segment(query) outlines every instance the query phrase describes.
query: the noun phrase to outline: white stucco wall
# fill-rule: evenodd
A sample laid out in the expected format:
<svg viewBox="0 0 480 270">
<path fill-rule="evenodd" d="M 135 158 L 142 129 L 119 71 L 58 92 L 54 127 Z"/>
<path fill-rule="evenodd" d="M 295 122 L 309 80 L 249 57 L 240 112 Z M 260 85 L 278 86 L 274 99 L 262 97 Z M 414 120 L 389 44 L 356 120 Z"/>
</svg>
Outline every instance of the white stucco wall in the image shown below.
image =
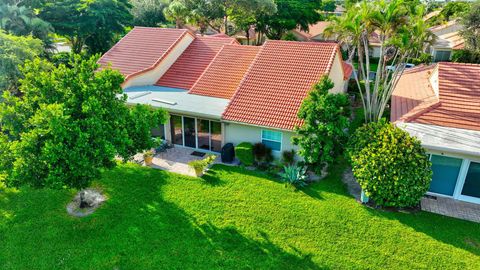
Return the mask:
<svg viewBox="0 0 480 270">
<path fill-rule="evenodd" d="M 181 55 L 194 39 L 195 38 L 187 33 L 175 46 L 172 50 L 154 69 L 129 77 L 124 83 L 121 87 L 125 88 L 133 86 L 137 86 L 154 85 L 163 74 L 170 68 L 180 55 Z"/>
<path fill-rule="evenodd" d="M 438 70 L 438 64 L 436 68 L 435 68 L 430 76 L 429 80 L 432 87 L 437 97 L 439 96 L 439 87 Z"/>
<path fill-rule="evenodd" d="M 341 58 L 340 53 L 337 53 L 333 62 L 332 67 L 329 74 L 329 78 L 332 80 L 334 84 L 334 88 L 330 90 L 330 93 L 341 93 L 345 92 L 345 88 L 344 85 L 345 83 L 344 78 L 343 67 Z"/>
<path fill-rule="evenodd" d="M 278 131 L 282 132 L 282 143 L 280 152 L 273 151 L 274 156 L 278 158 L 281 156 L 281 152 L 285 150 L 289 150 L 293 149 L 297 150 L 298 148 L 291 143 L 291 138 L 294 134 L 293 132 L 271 129 L 253 126 L 239 124 L 233 123 L 224 123 L 224 139 L 225 137 L 224 143 L 232 143 L 236 145 L 243 142 L 249 142 L 253 144 L 256 143 L 261 142 L 261 130 L 269 130 Z"/>
</svg>

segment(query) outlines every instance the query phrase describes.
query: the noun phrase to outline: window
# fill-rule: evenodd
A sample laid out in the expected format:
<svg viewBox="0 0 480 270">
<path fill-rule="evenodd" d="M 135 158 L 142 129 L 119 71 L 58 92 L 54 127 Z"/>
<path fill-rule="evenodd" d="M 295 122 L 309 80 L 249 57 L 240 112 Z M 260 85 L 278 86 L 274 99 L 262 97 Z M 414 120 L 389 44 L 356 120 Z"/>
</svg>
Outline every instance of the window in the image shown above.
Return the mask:
<svg viewBox="0 0 480 270">
<path fill-rule="evenodd" d="M 449 61 L 450 59 L 451 52 L 449 51 L 436 51 L 435 56 L 435 61 L 439 62 L 442 61 Z"/>
<path fill-rule="evenodd" d="M 282 133 L 277 131 L 266 130 L 262 130 L 261 136 L 262 142 L 265 145 L 270 148 L 274 151 L 281 151 L 282 135 Z"/>
<path fill-rule="evenodd" d="M 478 198 L 480 198 L 480 163 L 472 162 L 471 162 L 468 170 L 467 173 L 461 194 L 467 196 Z"/>
<path fill-rule="evenodd" d="M 462 163 L 462 159 L 436 155 L 431 155 L 432 169 L 433 173 L 432 180 L 429 191 L 440 194 L 451 196 L 453 196 L 458 177 Z"/>
</svg>

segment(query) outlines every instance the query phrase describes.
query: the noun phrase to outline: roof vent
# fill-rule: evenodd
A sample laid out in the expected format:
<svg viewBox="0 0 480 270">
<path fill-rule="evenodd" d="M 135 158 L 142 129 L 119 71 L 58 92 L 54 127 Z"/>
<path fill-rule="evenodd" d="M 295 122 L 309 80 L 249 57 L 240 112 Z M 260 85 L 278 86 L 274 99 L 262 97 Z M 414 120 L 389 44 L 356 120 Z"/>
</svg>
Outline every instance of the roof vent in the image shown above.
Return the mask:
<svg viewBox="0 0 480 270">
<path fill-rule="evenodd" d="M 151 92 L 142 92 L 144 93 L 140 93 L 129 97 L 129 99 L 133 100 L 134 99 L 135 99 L 151 94 Z"/>
<path fill-rule="evenodd" d="M 153 100 L 152 98 L 152 101 L 160 103 L 162 103 L 170 105 L 177 105 L 177 102 L 175 102 L 164 100 L 154 98 Z"/>
</svg>

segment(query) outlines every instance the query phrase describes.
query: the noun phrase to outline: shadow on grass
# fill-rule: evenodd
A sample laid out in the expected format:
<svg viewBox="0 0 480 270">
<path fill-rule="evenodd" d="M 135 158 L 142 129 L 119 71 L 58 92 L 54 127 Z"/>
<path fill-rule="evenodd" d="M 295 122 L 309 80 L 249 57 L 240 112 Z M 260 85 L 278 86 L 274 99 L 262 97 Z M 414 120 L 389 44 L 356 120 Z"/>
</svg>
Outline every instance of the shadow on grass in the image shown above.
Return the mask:
<svg viewBox="0 0 480 270">
<path fill-rule="evenodd" d="M 442 242 L 470 252 L 480 257 L 480 224 L 468 221 L 453 218 L 436 214 L 423 211 L 408 213 L 390 212 L 383 210 L 368 208 L 366 208 L 369 214 L 373 216 L 395 220 L 412 228 L 416 231 L 422 233 Z"/>
<path fill-rule="evenodd" d="M 234 227 L 219 228 L 208 222 L 202 222 L 189 215 L 181 208 L 163 199 L 162 186 L 169 181 L 177 181 L 187 177 L 131 165 L 124 165 L 105 173 L 99 184 L 110 199 L 92 215 L 84 218 L 69 217 L 65 212 L 65 204 L 72 196 L 71 192 L 59 191 L 22 189 L 18 192 L 11 192 L 0 194 L 0 213 L 8 213 L 9 219 L 0 222 L 0 243 L 3 247 L 0 251 L 0 269 L 50 269 L 54 268 L 95 269 L 156 269 L 160 268 L 179 269 L 243 269 L 247 268 L 260 269 L 320 269 L 309 256 L 296 251 L 288 252 L 272 243 L 264 233 L 252 240 L 246 237 Z M 205 176 L 209 182 L 215 178 L 215 174 Z"/>
</svg>

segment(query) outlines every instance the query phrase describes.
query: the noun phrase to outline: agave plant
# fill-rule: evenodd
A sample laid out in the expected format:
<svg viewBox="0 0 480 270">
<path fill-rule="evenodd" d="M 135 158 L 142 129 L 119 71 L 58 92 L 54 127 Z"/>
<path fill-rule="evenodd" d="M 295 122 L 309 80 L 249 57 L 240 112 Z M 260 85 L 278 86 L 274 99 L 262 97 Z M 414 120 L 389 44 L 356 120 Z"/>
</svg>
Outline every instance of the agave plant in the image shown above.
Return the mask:
<svg viewBox="0 0 480 270">
<path fill-rule="evenodd" d="M 280 173 L 280 175 L 286 186 L 290 185 L 296 187 L 302 187 L 306 186 L 307 175 L 306 174 L 306 168 L 301 166 L 295 165 L 288 165 L 283 167 L 284 168 L 284 172 Z"/>
</svg>

